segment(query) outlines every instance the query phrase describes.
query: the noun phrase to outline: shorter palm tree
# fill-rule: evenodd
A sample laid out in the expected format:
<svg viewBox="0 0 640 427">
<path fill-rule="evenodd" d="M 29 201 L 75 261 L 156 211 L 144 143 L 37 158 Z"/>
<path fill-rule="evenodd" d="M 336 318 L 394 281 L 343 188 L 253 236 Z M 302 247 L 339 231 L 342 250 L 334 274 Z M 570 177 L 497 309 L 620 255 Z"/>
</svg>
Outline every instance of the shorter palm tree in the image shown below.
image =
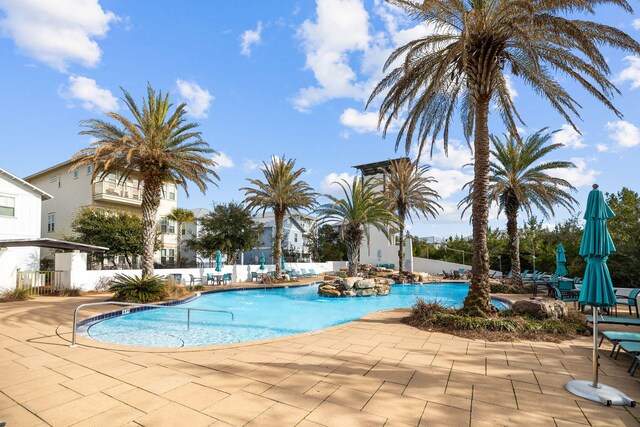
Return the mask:
<svg viewBox="0 0 640 427">
<path fill-rule="evenodd" d="M 441 207 L 435 200 L 441 198 L 436 191 L 429 187 L 430 184 L 438 182 L 431 176 L 426 176 L 431 167 L 424 165 L 420 167 L 406 158 L 391 161 L 388 170 L 382 169 L 385 177 L 377 183 L 383 187 L 383 195 L 386 200 L 388 207 L 396 213 L 399 227 L 399 247 L 398 251 L 399 263 L 399 272 L 402 273 L 404 265 L 405 249 L 404 245 L 405 239 L 404 233 L 406 220 L 414 221 L 411 214 L 413 212 L 417 218 L 430 216 L 435 217 Z"/>
<path fill-rule="evenodd" d="M 267 209 L 271 209 L 274 214 L 276 232 L 274 246 L 274 257 L 276 268 L 275 274 L 277 278 L 282 278 L 280 261 L 282 253 L 283 229 L 284 218 L 286 214 L 298 213 L 304 209 L 312 209 L 316 204 L 315 198 L 318 194 L 304 181 L 299 178 L 307 170 L 303 167 L 295 171 L 295 159 L 288 159 L 273 156 L 269 164 L 264 163 L 262 170 L 264 177 L 264 181 L 257 179 L 247 179 L 254 186 L 239 189 L 245 191 L 245 201 L 249 210 L 265 213 Z"/>
<path fill-rule="evenodd" d="M 330 195 L 327 195 L 331 202 L 322 206 L 316 211 L 325 221 L 337 224 L 341 227 L 347 249 L 348 269 L 348 275 L 353 276 L 357 275 L 357 270 L 360 248 L 364 238 L 369 238 L 368 226 L 372 226 L 388 236 L 388 226 L 397 224 L 397 220 L 394 214 L 388 207 L 386 201 L 377 188 L 378 184 L 376 179 L 364 180 L 359 177 L 354 177 L 351 185 L 345 180 L 338 182 L 344 194 L 344 198 L 339 199 Z"/>
<path fill-rule="evenodd" d="M 547 144 L 554 133 L 546 133 L 547 127 L 526 138 L 521 144 L 514 137 L 505 135 L 505 143 L 492 134 L 491 139 L 495 148 L 491 151 L 494 160 L 490 163 L 491 171 L 489 189 L 489 201 L 498 205 L 500 213 L 504 211 L 507 218 L 507 231 L 509 242 L 513 279 L 521 283 L 518 226 L 518 211 L 522 209 L 530 218 L 533 214 L 533 207 L 537 208 L 547 219 L 554 215 L 554 206 L 563 206 L 572 213 L 577 202 L 567 191 L 577 191 L 567 180 L 548 175 L 548 172 L 577 167 L 572 162 L 562 161 L 540 162 L 544 157 L 563 146 L 561 143 Z M 473 190 L 473 183 L 467 183 L 470 192 L 460 204 L 469 204 Z"/>
<path fill-rule="evenodd" d="M 177 266 L 181 268 L 181 258 L 182 236 L 182 227 L 185 223 L 189 223 L 195 221 L 195 217 L 192 211 L 186 209 L 180 208 L 174 208 L 171 212 L 166 218 L 176 222 L 177 236 Z"/>
</svg>

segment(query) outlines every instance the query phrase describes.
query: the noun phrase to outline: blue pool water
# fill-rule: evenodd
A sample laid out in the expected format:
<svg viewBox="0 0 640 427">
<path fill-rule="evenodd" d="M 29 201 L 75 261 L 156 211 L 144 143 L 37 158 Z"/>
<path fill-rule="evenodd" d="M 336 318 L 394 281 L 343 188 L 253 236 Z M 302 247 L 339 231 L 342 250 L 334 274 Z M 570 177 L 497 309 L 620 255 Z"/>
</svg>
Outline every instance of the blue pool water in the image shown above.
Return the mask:
<svg viewBox="0 0 640 427">
<path fill-rule="evenodd" d="M 312 331 L 340 324 L 360 318 L 368 313 L 380 310 L 411 307 L 419 297 L 427 301 L 437 301 L 446 306 L 459 308 L 468 292 L 468 284 L 443 283 L 423 285 L 393 285 L 391 292 L 388 296 L 360 298 L 325 298 L 317 295 L 317 285 L 301 287 L 264 290 L 243 290 L 206 294 L 196 300 L 178 306 L 232 311 L 236 318 L 232 321 L 228 314 L 191 311 L 190 327 L 187 331 L 187 312 L 180 310 L 157 309 L 134 313 L 94 323 L 88 330 L 89 335 L 96 340 L 112 343 L 156 347 L 175 347 L 226 344 L 270 338 Z M 500 302 L 493 300 L 494 305 L 505 308 Z"/>
</svg>

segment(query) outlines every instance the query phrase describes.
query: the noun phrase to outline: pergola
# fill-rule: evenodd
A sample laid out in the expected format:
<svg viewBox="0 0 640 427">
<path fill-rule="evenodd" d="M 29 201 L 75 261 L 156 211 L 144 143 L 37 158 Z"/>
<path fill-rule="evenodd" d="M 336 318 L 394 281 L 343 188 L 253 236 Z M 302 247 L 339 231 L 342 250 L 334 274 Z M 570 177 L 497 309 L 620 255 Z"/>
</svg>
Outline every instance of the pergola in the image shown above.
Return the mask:
<svg viewBox="0 0 640 427">
<path fill-rule="evenodd" d="M 19 247 L 35 247 L 66 250 L 71 251 L 94 252 L 106 252 L 110 248 L 62 240 L 47 238 L 37 238 L 35 239 L 14 239 L 0 240 L 0 248 Z"/>
</svg>

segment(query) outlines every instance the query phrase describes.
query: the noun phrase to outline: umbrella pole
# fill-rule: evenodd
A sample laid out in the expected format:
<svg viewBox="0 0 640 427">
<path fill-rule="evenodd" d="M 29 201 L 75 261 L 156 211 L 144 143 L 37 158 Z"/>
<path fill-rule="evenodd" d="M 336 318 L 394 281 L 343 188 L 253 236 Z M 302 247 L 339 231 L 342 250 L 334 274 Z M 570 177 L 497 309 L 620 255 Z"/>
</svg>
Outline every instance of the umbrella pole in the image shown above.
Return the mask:
<svg viewBox="0 0 640 427">
<path fill-rule="evenodd" d="M 597 388 L 598 386 L 598 371 L 599 367 L 598 358 L 598 312 L 596 307 L 592 305 L 593 330 L 593 382 L 592 387 Z"/>
</svg>

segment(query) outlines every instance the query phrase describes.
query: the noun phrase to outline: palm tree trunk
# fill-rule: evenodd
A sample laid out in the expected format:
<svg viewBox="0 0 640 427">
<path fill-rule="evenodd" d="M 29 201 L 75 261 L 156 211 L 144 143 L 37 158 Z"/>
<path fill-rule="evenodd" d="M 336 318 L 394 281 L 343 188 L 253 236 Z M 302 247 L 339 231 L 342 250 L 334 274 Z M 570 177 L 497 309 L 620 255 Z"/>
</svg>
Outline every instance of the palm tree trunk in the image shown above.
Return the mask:
<svg viewBox="0 0 640 427">
<path fill-rule="evenodd" d="M 474 171 L 472 211 L 473 245 L 472 278 L 468 296 L 464 299 L 464 308 L 472 316 L 487 316 L 491 311 L 490 298 L 489 273 L 489 255 L 486 241 L 487 233 L 489 203 L 488 198 L 489 173 L 490 169 L 490 151 L 488 121 L 490 97 L 477 98 L 474 137 Z"/>
<path fill-rule="evenodd" d="M 282 277 L 281 266 L 282 246 L 283 234 L 283 230 L 284 212 L 274 211 L 275 222 L 276 232 L 274 246 L 274 261 L 276 269 L 275 272 L 275 276 L 278 280 Z"/>
<path fill-rule="evenodd" d="M 162 185 L 162 181 L 149 180 L 144 182 L 142 197 L 142 202 L 141 206 L 142 210 L 143 242 L 142 267 L 142 277 L 154 276 L 154 251 L 157 233 L 157 213 L 159 208 Z"/>
<path fill-rule="evenodd" d="M 177 235 L 176 239 L 177 245 L 176 251 L 177 261 L 177 267 L 180 268 L 181 266 L 181 250 L 182 232 L 181 227 L 182 229 L 182 223 L 178 221 L 176 221 L 177 229 Z"/>
<path fill-rule="evenodd" d="M 518 206 L 514 207 L 507 204 L 505 211 L 507 218 L 507 232 L 509 239 L 512 277 L 516 284 L 522 284 L 522 283 L 519 248 L 519 239 L 517 221 L 517 214 Z"/>
<path fill-rule="evenodd" d="M 402 274 L 403 270 L 405 254 L 405 248 L 404 225 L 404 218 L 401 218 L 399 228 L 399 234 L 400 232 L 399 241 L 399 247 L 398 251 L 399 265 L 398 269 L 400 274 Z"/>
<path fill-rule="evenodd" d="M 362 230 L 356 229 L 347 230 L 346 243 L 346 248 L 348 263 L 348 269 L 347 276 L 352 277 L 357 276 L 358 268 L 359 250 L 362 242 Z"/>
</svg>

